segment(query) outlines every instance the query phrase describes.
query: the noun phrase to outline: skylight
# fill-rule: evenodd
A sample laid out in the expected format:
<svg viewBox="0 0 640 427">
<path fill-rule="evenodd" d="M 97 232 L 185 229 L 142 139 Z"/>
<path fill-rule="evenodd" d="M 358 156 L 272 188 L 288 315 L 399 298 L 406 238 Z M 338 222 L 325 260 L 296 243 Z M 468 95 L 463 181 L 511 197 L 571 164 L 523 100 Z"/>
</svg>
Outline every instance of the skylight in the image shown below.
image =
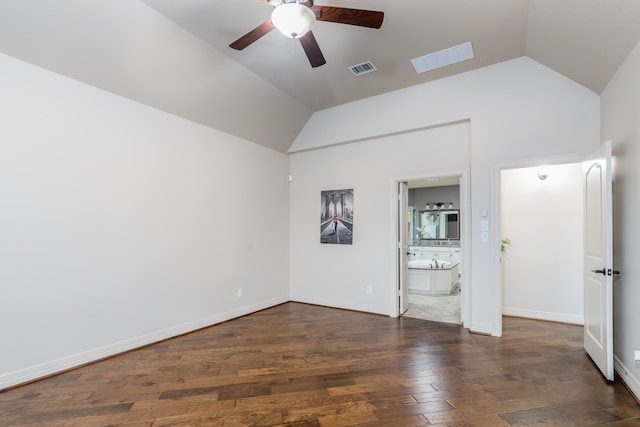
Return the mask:
<svg viewBox="0 0 640 427">
<path fill-rule="evenodd" d="M 456 63 L 471 59 L 474 57 L 471 41 L 433 53 L 427 55 L 412 59 L 411 62 L 418 74 L 447 66 Z"/>
</svg>

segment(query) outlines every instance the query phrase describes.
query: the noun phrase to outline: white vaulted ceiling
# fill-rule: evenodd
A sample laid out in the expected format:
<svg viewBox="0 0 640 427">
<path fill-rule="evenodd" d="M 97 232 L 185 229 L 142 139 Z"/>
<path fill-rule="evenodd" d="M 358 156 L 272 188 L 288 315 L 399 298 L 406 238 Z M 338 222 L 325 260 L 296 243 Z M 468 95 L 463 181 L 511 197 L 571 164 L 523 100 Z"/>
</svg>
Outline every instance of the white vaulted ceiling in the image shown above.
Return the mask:
<svg viewBox="0 0 640 427">
<path fill-rule="evenodd" d="M 0 51 L 91 85 L 241 137 L 285 153 L 310 116 L 316 111 L 523 56 L 539 62 L 599 94 L 640 38 L 640 0 L 316 0 L 315 4 L 384 11 L 386 17 L 380 30 L 319 21 L 313 31 L 327 63 L 319 68 L 311 68 L 298 42 L 273 31 L 240 52 L 227 45 L 269 18 L 272 7 L 258 0 L 3 0 L 0 4 Z M 417 75 L 409 60 L 466 42 L 472 42 L 474 59 Z M 371 60 L 379 71 L 356 78 L 346 67 Z"/>
</svg>

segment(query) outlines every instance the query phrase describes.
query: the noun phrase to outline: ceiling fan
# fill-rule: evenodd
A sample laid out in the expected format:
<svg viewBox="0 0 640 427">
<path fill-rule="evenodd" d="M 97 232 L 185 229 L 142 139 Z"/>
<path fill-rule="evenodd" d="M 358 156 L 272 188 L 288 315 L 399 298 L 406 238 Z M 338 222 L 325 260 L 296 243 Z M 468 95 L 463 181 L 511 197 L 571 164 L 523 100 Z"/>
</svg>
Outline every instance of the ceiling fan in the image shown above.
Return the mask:
<svg viewBox="0 0 640 427">
<path fill-rule="evenodd" d="M 287 37 L 300 40 L 301 44 L 312 67 L 317 67 L 327 63 L 311 30 L 317 21 L 323 21 L 360 26 L 379 29 L 383 23 L 384 12 L 359 9 L 325 6 L 314 6 L 313 0 L 260 0 L 275 8 L 272 13 L 271 18 L 229 45 L 233 49 L 242 50 L 275 28 L 279 29 Z"/>
</svg>

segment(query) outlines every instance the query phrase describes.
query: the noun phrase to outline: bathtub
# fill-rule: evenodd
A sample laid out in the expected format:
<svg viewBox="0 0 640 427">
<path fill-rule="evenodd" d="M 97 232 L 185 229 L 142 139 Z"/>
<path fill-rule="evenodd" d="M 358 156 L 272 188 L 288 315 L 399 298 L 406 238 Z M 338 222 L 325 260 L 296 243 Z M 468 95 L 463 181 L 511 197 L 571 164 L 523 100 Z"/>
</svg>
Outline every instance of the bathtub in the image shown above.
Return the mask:
<svg viewBox="0 0 640 427">
<path fill-rule="evenodd" d="M 408 290 L 411 292 L 429 295 L 447 295 L 459 285 L 459 265 L 457 262 L 441 261 L 437 261 L 438 268 L 433 260 L 413 260 L 409 261 L 408 282 Z"/>
<path fill-rule="evenodd" d="M 410 269 L 424 269 L 445 268 L 450 268 L 453 263 L 448 261 L 434 260 L 409 260 L 408 263 Z"/>
</svg>

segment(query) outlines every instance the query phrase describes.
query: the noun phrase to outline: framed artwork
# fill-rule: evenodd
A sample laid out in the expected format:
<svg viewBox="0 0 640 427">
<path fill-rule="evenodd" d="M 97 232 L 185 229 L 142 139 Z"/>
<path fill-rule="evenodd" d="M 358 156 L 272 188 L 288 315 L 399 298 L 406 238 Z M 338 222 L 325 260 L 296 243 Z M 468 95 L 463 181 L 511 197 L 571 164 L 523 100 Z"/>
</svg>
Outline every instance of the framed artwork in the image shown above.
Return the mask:
<svg viewBox="0 0 640 427">
<path fill-rule="evenodd" d="M 339 190 L 321 191 L 320 222 L 320 242 L 326 244 L 334 244 L 351 245 L 353 241 L 353 189 L 343 189 Z"/>
</svg>

